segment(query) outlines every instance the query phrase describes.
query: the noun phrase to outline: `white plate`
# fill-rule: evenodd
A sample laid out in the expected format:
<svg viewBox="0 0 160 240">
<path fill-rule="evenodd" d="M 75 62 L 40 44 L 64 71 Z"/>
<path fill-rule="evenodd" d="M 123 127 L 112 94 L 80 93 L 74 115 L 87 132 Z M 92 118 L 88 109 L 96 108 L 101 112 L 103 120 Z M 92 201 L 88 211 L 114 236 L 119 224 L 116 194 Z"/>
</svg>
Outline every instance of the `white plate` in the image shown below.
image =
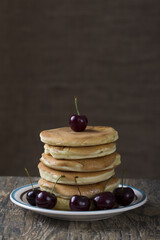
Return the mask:
<svg viewBox="0 0 160 240">
<path fill-rule="evenodd" d="M 27 209 L 46 216 L 57 219 L 75 221 L 88 221 L 99 220 L 109 218 L 122 213 L 139 207 L 146 203 L 147 199 L 145 193 L 138 189 L 133 187 L 131 187 L 137 197 L 130 205 L 125 207 L 119 206 L 118 208 L 106 210 L 92 211 L 67 211 L 53 210 L 36 207 L 32 206 L 27 202 L 26 197 L 26 192 L 32 188 L 30 184 L 28 185 L 22 186 L 12 191 L 11 195 L 10 193 L 10 198 L 12 202 L 20 207 Z M 38 183 L 34 183 L 34 188 L 35 188 L 39 187 Z M 124 187 L 129 187 L 131 186 L 124 185 Z"/>
</svg>

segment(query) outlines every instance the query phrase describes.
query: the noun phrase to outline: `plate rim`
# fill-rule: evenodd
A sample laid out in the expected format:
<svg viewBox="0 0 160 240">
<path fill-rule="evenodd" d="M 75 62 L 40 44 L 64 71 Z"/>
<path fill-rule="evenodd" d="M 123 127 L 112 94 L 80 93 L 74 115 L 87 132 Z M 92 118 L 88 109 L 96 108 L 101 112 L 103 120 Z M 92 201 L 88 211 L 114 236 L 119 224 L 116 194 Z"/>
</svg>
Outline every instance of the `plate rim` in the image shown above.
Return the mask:
<svg viewBox="0 0 160 240">
<path fill-rule="evenodd" d="M 100 210 L 94 211 L 96 210 L 86 211 L 74 211 L 62 210 L 46 209 L 35 206 L 32 206 L 22 201 L 20 201 L 15 197 L 16 193 L 24 188 L 24 189 L 29 187 L 33 188 L 31 184 L 27 184 L 19 187 L 13 190 L 12 191 L 10 194 L 10 200 L 16 205 L 23 208 L 36 212 L 48 214 L 52 215 L 73 216 L 96 216 L 101 215 L 118 214 L 131 210 L 137 208 L 141 206 L 147 202 L 147 197 L 145 193 L 141 190 L 137 188 L 127 185 L 123 185 L 125 187 L 129 187 L 136 191 L 137 191 L 141 194 L 141 198 L 139 201 L 129 205 L 130 206 L 121 206 L 118 208 L 111 209 L 105 210 Z M 37 187 L 38 186 L 38 182 L 34 182 L 33 185 Z M 120 183 L 118 187 L 122 186 Z M 25 189 L 24 193 L 26 191 Z"/>
</svg>

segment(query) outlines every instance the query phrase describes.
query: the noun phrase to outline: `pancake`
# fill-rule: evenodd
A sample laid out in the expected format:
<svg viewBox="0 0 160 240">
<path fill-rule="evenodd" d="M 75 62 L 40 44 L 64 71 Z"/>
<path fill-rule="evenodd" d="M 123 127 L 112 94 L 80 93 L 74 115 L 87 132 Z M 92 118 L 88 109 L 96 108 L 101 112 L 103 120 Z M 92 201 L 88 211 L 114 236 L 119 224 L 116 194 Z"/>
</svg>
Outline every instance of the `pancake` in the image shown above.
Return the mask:
<svg viewBox="0 0 160 240">
<path fill-rule="evenodd" d="M 95 195 L 101 192 L 108 191 L 112 192 L 115 188 L 119 185 L 120 181 L 118 178 L 114 177 L 112 177 L 108 182 L 106 185 L 106 181 L 101 182 L 99 183 L 87 185 L 79 185 L 79 187 L 80 191 L 83 196 L 88 196 L 86 197 L 91 198 Z M 55 186 L 54 191 L 53 193 L 58 197 L 69 199 L 74 195 L 79 195 L 79 192 L 77 186 L 70 185 L 66 185 L 57 183 Z M 38 183 L 41 189 L 41 190 L 51 192 L 52 189 L 54 185 L 54 183 L 47 181 L 41 178 Z"/>
<path fill-rule="evenodd" d="M 38 165 L 40 176 L 44 179 L 51 182 L 56 182 L 57 178 L 62 175 L 65 175 L 59 181 L 59 183 L 72 185 L 76 185 L 75 181 L 75 177 L 78 176 L 77 180 L 77 184 L 79 185 L 83 185 L 92 184 L 107 180 L 108 179 L 114 175 L 115 173 L 114 169 L 105 170 L 103 171 L 86 173 L 78 172 L 73 172 L 59 171 L 46 167 L 41 161 Z"/>
<path fill-rule="evenodd" d="M 118 132 L 111 127 L 103 126 L 86 126 L 88 127 L 84 130 L 86 131 L 79 132 L 75 132 L 69 127 L 65 127 L 47 130 L 42 131 L 40 134 L 41 141 L 50 145 L 63 146 L 78 146 L 76 147 L 85 146 L 91 146 L 100 145 L 108 143 L 115 142 L 118 138 Z"/>
<path fill-rule="evenodd" d="M 108 155 L 116 151 L 116 144 L 114 143 L 111 143 L 107 144 L 93 146 L 81 147 L 76 147 L 54 146 L 46 144 L 44 145 L 45 153 L 48 154 L 52 155 L 54 158 L 59 159 L 76 159 L 93 158 L 100 157 Z"/>
<path fill-rule="evenodd" d="M 103 157 L 86 159 L 74 160 L 62 160 L 53 158 L 51 155 L 43 153 L 41 159 L 40 159 L 43 164 L 50 168 L 52 168 L 56 170 L 66 171 L 83 172 L 93 172 L 105 170 L 114 168 L 119 165 L 120 165 L 120 155 L 117 153 L 113 153 L 109 155 Z"/>
<path fill-rule="evenodd" d="M 69 211 L 70 210 L 71 211 L 69 204 L 69 199 L 65 199 L 63 198 L 57 197 L 57 202 L 54 208 L 52 209 L 56 210 L 60 210 Z M 92 207 L 90 210 L 91 210 L 94 208 Z"/>
</svg>

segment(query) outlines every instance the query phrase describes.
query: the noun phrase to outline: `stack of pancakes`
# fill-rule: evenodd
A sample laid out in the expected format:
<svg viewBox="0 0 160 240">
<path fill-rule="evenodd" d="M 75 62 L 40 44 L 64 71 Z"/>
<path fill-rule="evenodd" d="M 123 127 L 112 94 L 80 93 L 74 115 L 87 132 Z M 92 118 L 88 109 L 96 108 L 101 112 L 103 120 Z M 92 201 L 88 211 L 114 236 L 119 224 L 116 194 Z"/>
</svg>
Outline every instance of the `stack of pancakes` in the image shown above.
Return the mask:
<svg viewBox="0 0 160 240">
<path fill-rule="evenodd" d="M 69 199 L 74 195 L 79 195 L 79 192 L 76 183 L 78 184 L 82 195 L 92 199 L 95 194 L 105 191 L 113 191 L 119 184 L 119 179 L 115 177 L 115 169 L 120 163 L 120 155 L 114 151 L 116 151 L 116 146 L 115 142 L 118 138 L 118 133 L 111 127 L 94 126 L 89 126 L 82 132 L 75 132 L 68 127 L 46 130 L 40 133 L 41 142 L 45 143 L 44 148 L 44 152 L 40 158 L 40 162 L 38 166 L 41 177 L 39 181 L 40 190 L 51 191 L 58 177 L 62 175 L 55 187 L 53 192 L 57 197 L 57 203 L 54 209 L 69 210 Z"/>
</svg>

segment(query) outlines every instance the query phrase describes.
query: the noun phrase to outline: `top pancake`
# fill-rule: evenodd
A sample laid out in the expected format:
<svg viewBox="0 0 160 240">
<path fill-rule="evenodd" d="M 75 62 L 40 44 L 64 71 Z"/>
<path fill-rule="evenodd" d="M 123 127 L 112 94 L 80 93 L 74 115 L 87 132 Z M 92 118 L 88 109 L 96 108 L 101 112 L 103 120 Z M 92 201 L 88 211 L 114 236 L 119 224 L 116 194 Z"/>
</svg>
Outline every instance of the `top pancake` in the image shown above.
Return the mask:
<svg viewBox="0 0 160 240">
<path fill-rule="evenodd" d="M 92 146 L 104 144 L 114 142 L 118 139 L 118 132 L 111 127 L 103 126 L 87 126 L 87 128 L 82 132 L 75 132 L 69 127 L 65 127 L 47 130 L 42 131 L 40 134 L 41 141 L 44 143 L 56 146 Z"/>
</svg>

